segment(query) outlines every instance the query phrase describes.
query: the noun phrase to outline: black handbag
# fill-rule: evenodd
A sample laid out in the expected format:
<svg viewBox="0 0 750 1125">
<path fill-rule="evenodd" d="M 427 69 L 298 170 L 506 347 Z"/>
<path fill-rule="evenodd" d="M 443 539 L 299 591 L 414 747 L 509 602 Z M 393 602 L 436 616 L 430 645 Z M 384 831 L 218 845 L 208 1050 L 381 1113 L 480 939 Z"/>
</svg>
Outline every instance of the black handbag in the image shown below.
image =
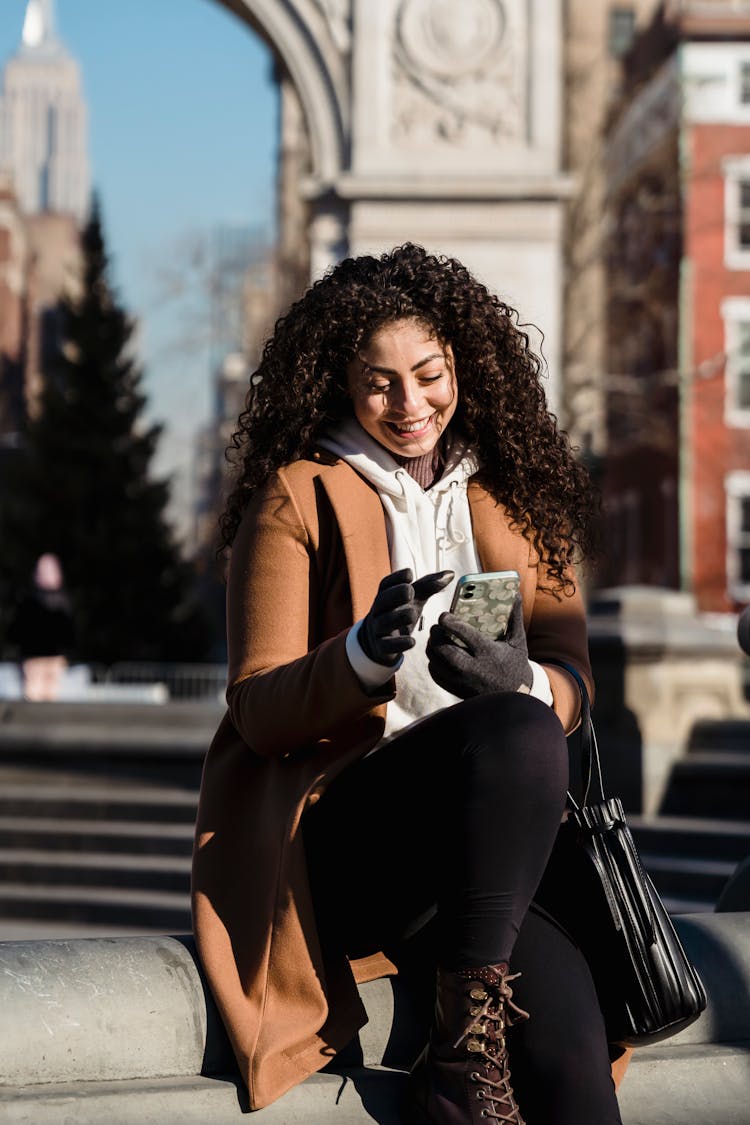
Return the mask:
<svg viewBox="0 0 750 1125">
<path fill-rule="evenodd" d="M 538 897 L 543 907 L 547 901 L 554 917 L 566 928 L 590 964 L 610 1043 L 633 1047 L 666 1039 L 695 1021 L 708 1003 L 703 985 L 686 953 L 652 881 L 642 866 L 619 798 L 604 797 L 601 766 L 586 686 L 578 672 L 570 664 L 560 664 L 577 682 L 581 692 L 581 774 L 584 795 L 580 805 L 568 793 L 568 817 L 561 830 Z"/>
</svg>

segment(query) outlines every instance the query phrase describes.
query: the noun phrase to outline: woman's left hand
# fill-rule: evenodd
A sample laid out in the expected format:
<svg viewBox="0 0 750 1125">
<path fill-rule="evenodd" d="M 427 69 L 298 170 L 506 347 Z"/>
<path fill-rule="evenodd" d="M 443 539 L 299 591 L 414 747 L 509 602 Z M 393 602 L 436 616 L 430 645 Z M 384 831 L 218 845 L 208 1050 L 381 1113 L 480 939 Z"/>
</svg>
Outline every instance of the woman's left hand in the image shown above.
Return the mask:
<svg viewBox="0 0 750 1125">
<path fill-rule="evenodd" d="M 533 673 L 529 663 L 521 599 L 518 594 L 511 613 L 506 634 L 498 640 L 493 640 L 454 614 L 444 612 L 431 630 L 426 650 L 429 663 L 429 671 L 434 681 L 445 690 L 463 699 L 492 692 L 513 692 L 523 688 L 530 688 L 533 682 Z"/>
</svg>

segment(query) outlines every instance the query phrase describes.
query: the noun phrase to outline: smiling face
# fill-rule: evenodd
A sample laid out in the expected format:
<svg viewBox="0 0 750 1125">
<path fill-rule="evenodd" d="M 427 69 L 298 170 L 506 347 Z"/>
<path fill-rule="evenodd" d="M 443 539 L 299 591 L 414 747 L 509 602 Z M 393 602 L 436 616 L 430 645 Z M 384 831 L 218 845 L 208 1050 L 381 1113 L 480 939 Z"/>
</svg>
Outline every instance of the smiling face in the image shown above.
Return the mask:
<svg viewBox="0 0 750 1125">
<path fill-rule="evenodd" d="M 434 448 L 456 410 L 457 389 L 451 348 L 441 344 L 429 328 L 415 320 L 402 320 L 386 324 L 369 339 L 347 369 L 347 384 L 356 417 L 363 429 L 389 451 L 405 457 L 423 456 Z"/>
</svg>

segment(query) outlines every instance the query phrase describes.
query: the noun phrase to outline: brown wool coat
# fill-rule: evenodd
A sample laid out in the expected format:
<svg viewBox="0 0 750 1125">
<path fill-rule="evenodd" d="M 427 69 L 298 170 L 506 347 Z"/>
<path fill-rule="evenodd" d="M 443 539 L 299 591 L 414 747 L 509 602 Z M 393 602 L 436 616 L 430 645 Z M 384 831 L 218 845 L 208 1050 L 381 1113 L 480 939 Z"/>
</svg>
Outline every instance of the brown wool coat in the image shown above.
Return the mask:
<svg viewBox="0 0 750 1125">
<path fill-rule="evenodd" d="M 396 691 L 392 680 L 376 698 L 365 694 L 345 657 L 347 630 L 369 610 L 381 578 L 390 571 L 384 515 L 378 494 L 344 462 L 323 453 L 279 471 L 246 511 L 233 548 L 228 592 L 229 664 L 228 710 L 209 749 L 202 779 L 193 870 L 194 929 L 200 955 L 239 1062 L 253 1109 L 266 1105 L 326 1063 L 367 1020 L 354 983 L 396 970 L 380 953 L 354 964 L 326 954 L 317 937 L 300 830 L 300 818 L 340 770 L 371 748 L 382 735 L 386 705 Z M 583 606 L 579 594 L 558 600 L 538 588 L 544 572 L 527 540 L 510 529 L 506 514 L 475 481 L 468 485 L 475 539 L 484 570 L 519 570 L 530 656 L 538 661 L 562 659 L 573 663 L 591 684 Z M 548 668 L 556 710 L 567 730 L 575 723 L 579 709 L 575 683 L 560 669 Z"/>
</svg>

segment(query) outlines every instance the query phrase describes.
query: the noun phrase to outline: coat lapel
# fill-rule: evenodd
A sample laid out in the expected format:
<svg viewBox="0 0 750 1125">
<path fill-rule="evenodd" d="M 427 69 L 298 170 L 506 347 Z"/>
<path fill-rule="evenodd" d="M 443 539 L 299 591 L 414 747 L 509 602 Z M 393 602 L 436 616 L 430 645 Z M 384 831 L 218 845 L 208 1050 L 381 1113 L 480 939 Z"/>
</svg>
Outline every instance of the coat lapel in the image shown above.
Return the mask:
<svg viewBox="0 0 750 1125">
<path fill-rule="evenodd" d="M 360 619 L 369 611 L 381 579 L 391 572 L 384 510 L 377 492 L 344 461 L 338 461 L 321 479 L 327 493 L 337 521 L 342 540 L 349 577 L 354 622 Z"/>
</svg>

